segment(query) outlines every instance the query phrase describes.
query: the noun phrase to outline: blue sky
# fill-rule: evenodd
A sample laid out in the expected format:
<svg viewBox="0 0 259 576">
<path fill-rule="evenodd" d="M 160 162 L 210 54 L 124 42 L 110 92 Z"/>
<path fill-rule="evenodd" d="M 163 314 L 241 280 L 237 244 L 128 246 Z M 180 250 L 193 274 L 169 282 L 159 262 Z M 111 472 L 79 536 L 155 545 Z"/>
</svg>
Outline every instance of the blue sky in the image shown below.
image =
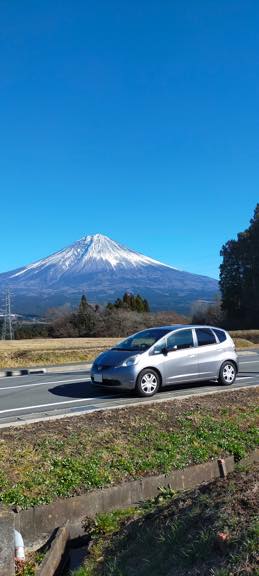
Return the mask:
<svg viewBox="0 0 259 576">
<path fill-rule="evenodd" d="M 1 192 L 0 271 L 12 269 L 47 255 L 90 233 L 103 233 L 132 248 L 177 267 L 217 277 L 221 245 L 247 226 L 258 201 L 259 151 L 259 4 L 257 0 L 178 0 L 43 0 L 0 0 L 0 188 Z"/>
</svg>

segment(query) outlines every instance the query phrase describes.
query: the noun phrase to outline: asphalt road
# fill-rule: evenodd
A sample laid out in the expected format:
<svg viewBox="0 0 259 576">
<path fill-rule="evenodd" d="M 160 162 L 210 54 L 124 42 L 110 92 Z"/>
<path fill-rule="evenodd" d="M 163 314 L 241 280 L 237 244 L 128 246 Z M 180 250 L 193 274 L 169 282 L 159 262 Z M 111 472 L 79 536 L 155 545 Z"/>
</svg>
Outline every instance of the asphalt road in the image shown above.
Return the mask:
<svg viewBox="0 0 259 576">
<path fill-rule="evenodd" d="M 4 377 L 0 379 L 0 427 L 12 423 L 21 423 L 30 420 L 42 420 L 48 417 L 57 417 L 65 414 L 70 415 L 121 406 L 150 401 L 143 398 L 136 398 L 132 394 L 118 390 L 114 391 L 102 389 L 93 385 L 90 380 L 89 371 L 80 370 L 72 372 L 52 373 L 14 377 Z M 185 396 L 197 395 L 243 387 L 249 387 L 259 385 L 259 349 L 240 354 L 240 371 L 235 383 L 230 387 L 223 387 L 214 382 L 209 382 L 171 387 L 166 389 L 155 396 L 153 400 L 158 401 Z"/>
</svg>

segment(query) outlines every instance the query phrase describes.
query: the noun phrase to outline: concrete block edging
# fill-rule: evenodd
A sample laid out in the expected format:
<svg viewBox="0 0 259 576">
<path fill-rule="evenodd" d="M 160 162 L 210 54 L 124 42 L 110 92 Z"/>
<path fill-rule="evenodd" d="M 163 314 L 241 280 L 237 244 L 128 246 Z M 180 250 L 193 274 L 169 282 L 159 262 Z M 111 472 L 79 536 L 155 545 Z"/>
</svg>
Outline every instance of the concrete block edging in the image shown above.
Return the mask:
<svg viewBox="0 0 259 576">
<path fill-rule="evenodd" d="M 67 544 L 70 536 L 69 532 L 68 523 L 58 529 L 56 534 L 46 555 L 40 565 L 35 572 L 35 576 L 53 576 L 56 572 L 64 558 L 65 553 Z"/>
</svg>

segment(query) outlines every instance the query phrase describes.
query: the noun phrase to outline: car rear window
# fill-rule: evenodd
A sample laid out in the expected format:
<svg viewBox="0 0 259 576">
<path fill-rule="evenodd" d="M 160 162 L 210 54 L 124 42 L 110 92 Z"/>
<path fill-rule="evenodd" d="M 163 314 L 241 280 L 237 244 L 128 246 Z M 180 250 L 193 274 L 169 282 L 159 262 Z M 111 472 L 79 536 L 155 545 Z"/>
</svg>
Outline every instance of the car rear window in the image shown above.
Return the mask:
<svg viewBox="0 0 259 576">
<path fill-rule="evenodd" d="M 218 338 L 220 342 L 222 342 L 226 340 L 226 333 L 224 331 L 217 329 L 213 329 L 213 331 L 216 335 Z"/>
<path fill-rule="evenodd" d="M 196 331 L 198 343 L 198 346 L 202 346 L 216 343 L 216 340 L 215 336 L 211 330 L 207 328 L 197 328 Z"/>
</svg>

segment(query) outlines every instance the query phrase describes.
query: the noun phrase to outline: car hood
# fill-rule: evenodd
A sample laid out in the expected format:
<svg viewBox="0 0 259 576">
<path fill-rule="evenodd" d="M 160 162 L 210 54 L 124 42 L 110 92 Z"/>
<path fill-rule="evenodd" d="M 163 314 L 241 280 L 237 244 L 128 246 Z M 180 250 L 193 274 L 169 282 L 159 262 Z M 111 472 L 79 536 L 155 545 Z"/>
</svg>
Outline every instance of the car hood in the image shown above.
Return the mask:
<svg viewBox="0 0 259 576">
<path fill-rule="evenodd" d="M 114 367 L 120 365 L 123 361 L 132 356 L 139 354 L 139 352 L 130 351 L 116 350 L 108 350 L 97 357 L 94 362 L 94 365 L 97 366 Z"/>
</svg>

